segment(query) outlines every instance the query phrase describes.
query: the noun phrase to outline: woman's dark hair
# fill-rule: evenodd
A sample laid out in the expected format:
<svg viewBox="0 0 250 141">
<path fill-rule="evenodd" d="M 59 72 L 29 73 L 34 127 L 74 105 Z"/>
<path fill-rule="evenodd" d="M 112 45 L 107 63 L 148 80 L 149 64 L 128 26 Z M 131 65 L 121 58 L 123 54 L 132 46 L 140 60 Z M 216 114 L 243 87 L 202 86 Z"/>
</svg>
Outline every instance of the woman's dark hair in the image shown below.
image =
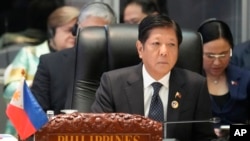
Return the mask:
<svg viewBox="0 0 250 141">
<path fill-rule="evenodd" d="M 201 35 L 203 40 L 203 43 L 206 43 L 217 39 L 222 38 L 228 41 L 232 49 L 233 49 L 234 45 L 233 41 L 233 37 L 231 31 L 229 27 L 225 22 L 218 20 L 214 18 L 213 19 L 209 19 L 204 21 L 200 26 L 198 29 L 198 31 Z"/>
<path fill-rule="evenodd" d="M 151 30 L 158 27 L 164 27 L 173 28 L 175 30 L 178 42 L 178 45 L 180 45 L 182 41 L 182 33 L 181 29 L 177 23 L 173 20 L 168 17 L 168 16 L 160 14 L 156 14 L 158 15 L 150 15 L 146 17 L 140 22 L 139 27 L 138 39 L 144 44 L 148 38 Z"/>
</svg>

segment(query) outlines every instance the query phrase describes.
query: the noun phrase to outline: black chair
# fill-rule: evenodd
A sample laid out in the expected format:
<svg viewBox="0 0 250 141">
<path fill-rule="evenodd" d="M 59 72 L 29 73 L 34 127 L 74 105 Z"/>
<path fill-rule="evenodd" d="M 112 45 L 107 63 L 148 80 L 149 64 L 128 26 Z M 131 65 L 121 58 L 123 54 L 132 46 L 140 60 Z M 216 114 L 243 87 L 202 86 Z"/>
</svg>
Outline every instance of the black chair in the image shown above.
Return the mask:
<svg viewBox="0 0 250 141">
<path fill-rule="evenodd" d="M 94 98 L 95 92 L 99 84 L 99 80 L 103 72 L 108 71 L 108 63 L 107 50 L 106 45 L 107 47 L 107 42 L 106 31 L 104 27 L 88 27 L 90 28 L 85 28 L 79 33 L 77 38 L 76 55 L 76 59 L 75 82 L 73 96 L 73 101 L 72 105 L 74 109 L 76 109 L 81 112 L 90 112 L 90 107 L 93 102 Z"/>
<path fill-rule="evenodd" d="M 90 27 L 82 29 L 78 35 L 77 40 L 77 46 L 75 80 L 74 92 L 73 99 L 72 108 L 77 109 L 81 112 L 90 112 L 91 105 L 94 100 L 96 90 L 99 85 L 100 78 L 103 72 L 115 69 L 133 65 L 138 64 L 141 60 L 139 59 L 135 44 L 138 37 L 138 29 L 137 25 L 118 24 L 114 25 L 110 25 L 105 27 Z M 200 35 L 195 31 L 187 30 L 183 29 L 183 41 L 180 46 L 179 51 L 179 57 L 177 62 L 176 67 L 184 68 L 202 74 L 202 43 Z"/>
</svg>

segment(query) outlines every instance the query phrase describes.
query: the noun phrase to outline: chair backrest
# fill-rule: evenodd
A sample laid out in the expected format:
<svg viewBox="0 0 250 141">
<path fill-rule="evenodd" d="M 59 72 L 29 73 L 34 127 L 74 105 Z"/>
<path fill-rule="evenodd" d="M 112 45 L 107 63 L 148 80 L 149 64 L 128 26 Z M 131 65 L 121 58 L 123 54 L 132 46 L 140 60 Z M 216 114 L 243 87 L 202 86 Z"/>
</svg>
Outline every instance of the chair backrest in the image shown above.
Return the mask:
<svg viewBox="0 0 250 141">
<path fill-rule="evenodd" d="M 141 61 L 138 55 L 136 47 L 136 41 L 138 37 L 138 29 L 137 25 L 125 24 L 121 25 L 111 25 L 106 27 L 107 35 L 107 39 L 108 43 L 106 49 L 107 47 L 108 55 L 108 69 L 111 70 L 115 69 L 129 66 L 137 64 Z"/>
<path fill-rule="evenodd" d="M 77 55 L 74 96 L 73 101 L 73 108 L 77 109 L 81 112 L 90 112 L 90 107 L 95 97 L 95 92 L 99 84 L 100 78 L 103 72 L 115 69 L 129 66 L 137 64 L 141 61 L 138 56 L 136 48 L 136 41 L 138 37 L 138 25 L 118 24 L 115 25 L 111 25 L 104 27 L 90 27 L 82 29 L 80 33 L 77 38 Z M 179 55 L 176 67 L 184 68 L 202 74 L 202 43 L 200 35 L 195 31 L 188 30 L 182 29 L 183 37 L 183 41 L 180 46 L 179 51 Z"/>
<path fill-rule="evenodd" d="M 35 141 L 68 141 L 162 141 L 162 123 L 144 117 L 139 115 L 135 115 L 122 113 L 101 113 L 103 114 L 77 113 L 78 112 L 70 114 L 65 114 L 57 115 L 44 126 L 39 130 L 35 133 L 34 138 L 35 136 Z"/>
</svg>

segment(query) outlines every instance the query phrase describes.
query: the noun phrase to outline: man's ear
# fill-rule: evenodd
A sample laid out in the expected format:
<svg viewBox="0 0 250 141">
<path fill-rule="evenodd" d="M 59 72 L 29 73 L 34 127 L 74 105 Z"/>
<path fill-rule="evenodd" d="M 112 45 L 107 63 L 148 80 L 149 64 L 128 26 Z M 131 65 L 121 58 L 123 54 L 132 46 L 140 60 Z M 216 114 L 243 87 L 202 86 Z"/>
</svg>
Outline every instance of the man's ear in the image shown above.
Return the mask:
<svg viewBox="0 0 250 141">
<path fill-rule="evenodd" d="M 140 58 L 142 58 L 143 46 L 141 42 L 142 41 L 137 40 L 136 42 L 136 46 L 139 57 Z"/>
</svg>

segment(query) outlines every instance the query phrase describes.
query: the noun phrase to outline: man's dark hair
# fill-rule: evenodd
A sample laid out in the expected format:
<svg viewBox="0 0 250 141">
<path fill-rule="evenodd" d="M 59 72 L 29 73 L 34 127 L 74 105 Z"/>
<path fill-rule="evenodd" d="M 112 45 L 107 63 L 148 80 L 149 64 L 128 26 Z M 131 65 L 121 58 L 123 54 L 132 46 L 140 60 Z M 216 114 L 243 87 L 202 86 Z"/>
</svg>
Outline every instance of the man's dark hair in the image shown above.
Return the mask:
<svg viewBox="0 0 250 141">
<path fill-rule="evenodd" d="M 182 41 L 182 32 L 179 26 L 175 21 L 171 19 L 167 16 L 162 14 L 159 14 L 155 15 L 150 15 L 144 18 L 139 25 L 138 38 L 141 42 L 142 43 L 144 44 L 148 38 L 151 30 L 158 27 L 164 27 L 173 28 L 175 30 L 178 42 L 178 45 L 180 45 Z"/>
</svg>

